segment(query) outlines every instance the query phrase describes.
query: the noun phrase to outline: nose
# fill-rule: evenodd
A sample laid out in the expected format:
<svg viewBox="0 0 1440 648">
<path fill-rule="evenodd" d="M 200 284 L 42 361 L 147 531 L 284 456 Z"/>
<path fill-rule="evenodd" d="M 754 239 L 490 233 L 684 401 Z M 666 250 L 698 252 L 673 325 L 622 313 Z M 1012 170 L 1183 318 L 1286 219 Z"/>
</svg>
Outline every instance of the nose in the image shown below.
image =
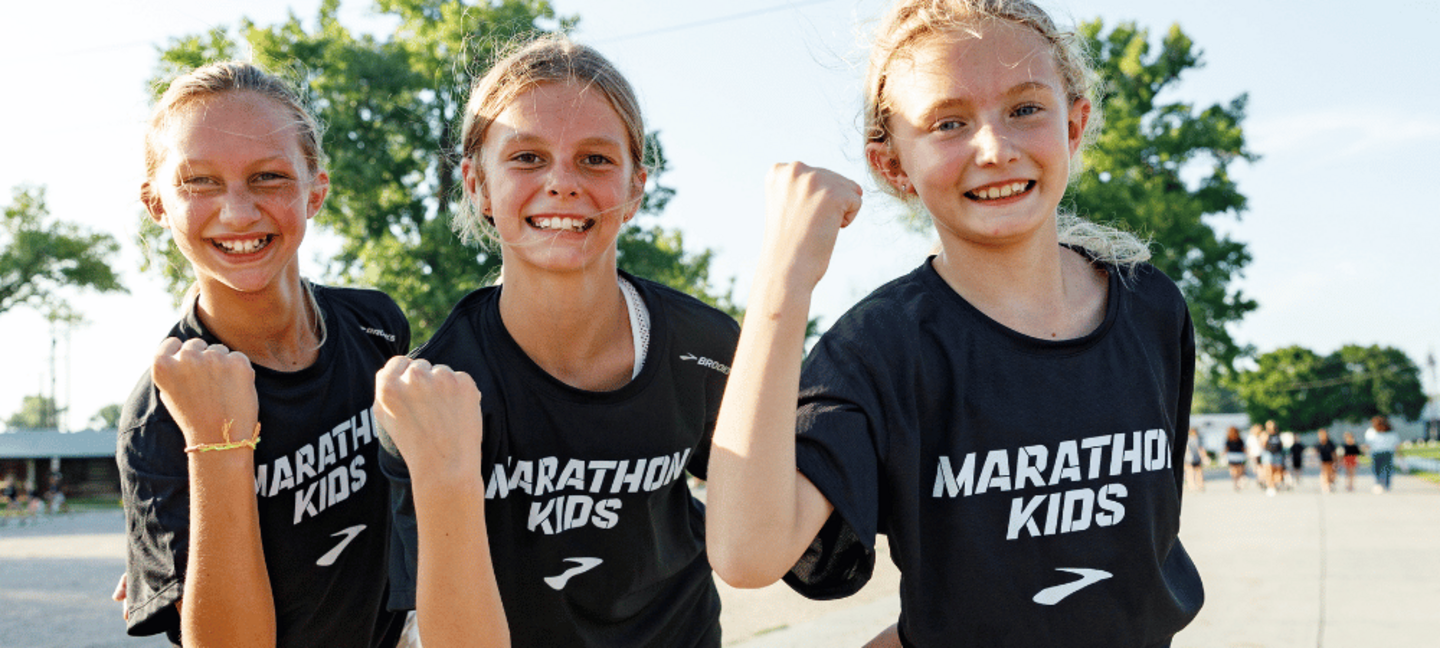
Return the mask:
<svg viewBox="0 0 1440 648">
<path fill-rule="evenodd" d="M 258 202 L 254 196 L 244 189 L 227 191 L 220 207 L 219 220 L 229 227 L 241 229 L 260 220 L 262 216 Z"/>
<path fill-rule="evenodd" d="M 1017 156 L 1008 136 L 1002 129 L 993 124 L 986 124 L 976 130 L 973 141 L 975 146 L 977 163 L 983 166 L 1001 164 L 1014 161 Z"/>
<path fill-rule="evenodd" d="M 550 196 L 561 197 L 573 197 L 578 196 L 579 183 L 576 170 L 571 163 L 560 162 L 552 166 L 547 178 L 547 191 Z"/>
</svg>

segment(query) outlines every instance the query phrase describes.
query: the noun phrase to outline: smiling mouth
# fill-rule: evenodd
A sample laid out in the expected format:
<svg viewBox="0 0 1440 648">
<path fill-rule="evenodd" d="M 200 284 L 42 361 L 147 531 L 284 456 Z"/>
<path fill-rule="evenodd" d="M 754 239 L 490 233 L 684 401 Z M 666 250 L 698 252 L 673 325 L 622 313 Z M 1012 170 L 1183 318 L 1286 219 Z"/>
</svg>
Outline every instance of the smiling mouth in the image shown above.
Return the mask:
<svg viewBox="0 0 1440 648">
<path fill-rule="evenodd" d="M 1036 185 L 1035 181 L 1018 181 L 1012 183 L 981 188 L 966 192 L 965 196 L 973 200 L 984 201 L 1008 198 L 1028 192 Z"/>
<path fill-rule="evenodd" d="M 528 224 L 537 229 L 545 231 L 564 231 L 582 233 L 594 226 L 595 220 L 590 218 L 580 217 L 545 217 L 530 217 L 525 219 Z"/>
<path fill-rule="evenodd" d="M 257 252 L 267 247 L 275 239 L 275 235 L 271 234 L 251 239 L 242 239 L 214 240 L 210 241 L 214 247 L 227 254 L 249 254 Z"/>
</svg>

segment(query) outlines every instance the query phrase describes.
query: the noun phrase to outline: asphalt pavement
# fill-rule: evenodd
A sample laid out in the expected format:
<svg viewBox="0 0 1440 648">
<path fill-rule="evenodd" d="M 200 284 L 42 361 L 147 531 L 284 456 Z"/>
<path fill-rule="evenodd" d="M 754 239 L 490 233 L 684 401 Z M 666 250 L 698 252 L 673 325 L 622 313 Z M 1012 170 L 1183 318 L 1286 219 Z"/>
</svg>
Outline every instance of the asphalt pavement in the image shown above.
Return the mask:
<svg viewBox="0 0 1440 648">
<path fill-rule="evenodd" d="M 1251 486 L 1235 493 L 1223 472 L 1213 471 L 1204 491 L 1185 494 L 1181 539 L 1199 567 L 1206 587 L 1206 603 L 1197 619 L 1175 638 L 1174 648 L 1320 648 L 1440 646 L 1440 487 L 1416 477 L 1400 476 L 1389 494 L 1372 494 L 1369 474 L 1357 476 L 1355 492 L 1322 493 L 1314 473 L 1304 475 L 1299 488 L 1270 495 Z M 124 563 L 123 518 L 117 510 L 42 517 L 22 523 L 11 517 L 0 522 L 0 647 L 146 648 L 169 645 L 161 639 L 125 637 L 118 604 L 108 599 Z M 800 597 L 781 584 L 758 590 L 737 590 L 721 585 L 726 646 L 749 648 L 859 646 L 898 618 L 898 575 L 887 558 L 880 558 L 874 580 L 858 595 L 841 601 L 813 602 Z"/>
</svg>

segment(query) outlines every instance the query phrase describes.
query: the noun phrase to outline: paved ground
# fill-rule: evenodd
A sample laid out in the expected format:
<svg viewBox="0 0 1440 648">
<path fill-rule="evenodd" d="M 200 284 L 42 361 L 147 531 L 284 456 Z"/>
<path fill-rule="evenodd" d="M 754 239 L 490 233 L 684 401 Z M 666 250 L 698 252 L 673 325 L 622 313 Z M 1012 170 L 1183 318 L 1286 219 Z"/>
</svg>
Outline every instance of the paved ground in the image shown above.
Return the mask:
<svg viewBox="0 0 1440 648">
<path fill-rule="evenodd" d="M 1219 473 L 1212 475 L 1207 493 L 1187 493 L 1181 538 L 1199 566 L 1206 583 L 1207 603 L 1196 621 L 1176 638 L 1175 648 L 1320 648 L 1440 646 L 1440 623 L 1435 622 L 1440 604 L 1440 487 L 1416 478 L 1400 477 L 1392 493 L 1372 495 L 1369 477 L 1358 478 L 1356 492 L 1320 493 L 1314 475 L 1307 476 L 1298 490 L 1271 496 L 1252 488 L 1236 493 Z M 117 511 L 56 516 L 21 525 L 9 518 L 0 525 L 0 647 L 153 647 L 167 645 L 163 640 L 125 638 L 118 608 L 108 597 L 123 566 L 123 520 Z M 881 559 L 873 582 L 855 598 L 823 603 L 807 601 L 782 586 L 739 592 L 721 585 L 727 646 L 754 648 L 857 646 L 898 618 L 897 575 L 888 560 Z"/>
</svg>

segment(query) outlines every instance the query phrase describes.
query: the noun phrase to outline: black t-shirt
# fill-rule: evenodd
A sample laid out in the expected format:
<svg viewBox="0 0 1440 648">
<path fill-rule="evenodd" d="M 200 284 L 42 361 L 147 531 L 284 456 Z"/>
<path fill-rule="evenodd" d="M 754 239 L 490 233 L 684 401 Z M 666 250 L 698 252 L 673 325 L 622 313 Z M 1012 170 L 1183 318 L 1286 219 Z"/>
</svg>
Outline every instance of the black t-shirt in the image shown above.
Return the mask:
<svg viewBox="0 0 1440 648">
<path fill-rule="evenodd" d="M 1321 462 L 1326 463 L 1333 462 L 1336 451 L 1336 445 L 1331 441 L 1328 440 L 1322 443 L 1318 443 L 1316 447 Z"/>
<path fill-rule="evenodd" d="M 313 293 L 325 317 L 327 336 L 315 363 L 297 372 L 281 372 L 254 365 L 262 438 L 255 450 L 255 485 L 265 562 L 276 605 L 277 646 L 394 646 L 404 618 L 385 609 L 386 572 L 384 568 L 389 526 L 387 483 L 378 469 L 377 431 L 372 416 L 375 373 L 388 359 L 409 349 L 409 325 L 391 298 L 377 291 L 316 286 Z M 128 633 L 134 636 L 165 632 L 178 644 L 179 616 L 173 604 L 182 597 L 189 542 L 188 465 L 183 435 L 160 399 L 147 370 L 122 412 L 117 452 L 128 531 Z M 185 340 L 198 337 L 212 344 L 222 342 L 205 330 L 191 307 L 169 335 Z"/>
<path fill-rule="evenodd" d="M 680 292 L 626 275 L 642 296 L 650 315 L 650 339 L 642 371 L 630 383 L 612 392 L 592 392 L 570 387 L 546 373 L 525 354 L 501 322 L 498 305 L 502 287 L 482 288 L 463 299 L 433 337 L 413 355 L 472 375 L 481 393 L 486 511 L 491 555 L 515 646 L 719 646 L 719 601 L 705 552 L 703 509 L 686 488 L 685 472 L 704 478 L 712 432 L 739 330 L 732 318 Z M 391 480 L 395 520 L 391 559 L 392 609 L 414 607 L 418 536 L 407 468 L 383 433 L 382 469 Z"/>
<path fill-rule="evenodd" d="M 1193 332 L 1185 302 L 1173 283 L 1150 265 L 1124 277 L 1111 267 L 1105 321 L 1092 333 L 1074 340 L 1048 341 L 1022 335 L 986 317 L 947 286 L 927 260 L 919 269 L 882 287 L 856 305 L 818 342 L 802 371 L 797 466 L 835 506 L 836 513 L 786 579 L 797 591 L 815 598 L 845 597 L 863 586 L 873 570 L 875 533 L 885 533 L 902 576 L 900 632 L 906 646 L 1163 646 L 1198 613 L 1204 596 L 1198 573 L 1178 540 L 1185 442 L 1194 374 Z"/>
</svg>

